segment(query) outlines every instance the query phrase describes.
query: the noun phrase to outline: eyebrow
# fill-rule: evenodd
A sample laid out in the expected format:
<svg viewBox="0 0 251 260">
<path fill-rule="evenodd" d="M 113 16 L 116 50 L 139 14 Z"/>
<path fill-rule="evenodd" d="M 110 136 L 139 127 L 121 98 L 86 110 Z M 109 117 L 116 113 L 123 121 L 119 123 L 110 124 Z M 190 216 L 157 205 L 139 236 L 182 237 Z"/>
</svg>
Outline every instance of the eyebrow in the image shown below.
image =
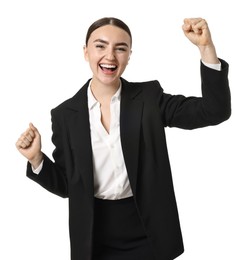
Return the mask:
<svg viewBox="0 0 251 260">
<path fill-rule="evenodd" d="M 109 42 L 101 39 L 97 39 L 93 41 L 93 43 L 98 42 L 100 43 L 107 44 L 108 46 Z M 125 42 L 119 42 L 114 45 L 116 46 L 124 46 L 129 47 L 127 43 Z"/>
</svg>

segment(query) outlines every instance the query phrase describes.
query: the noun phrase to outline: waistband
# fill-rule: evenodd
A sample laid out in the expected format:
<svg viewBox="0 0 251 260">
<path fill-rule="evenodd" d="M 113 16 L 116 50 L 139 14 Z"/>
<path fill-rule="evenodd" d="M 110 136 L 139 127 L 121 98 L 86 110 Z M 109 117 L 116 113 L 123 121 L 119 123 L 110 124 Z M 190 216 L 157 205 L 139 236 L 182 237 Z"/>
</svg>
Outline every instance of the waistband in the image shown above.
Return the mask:
<svg viewBox="0 0 251 260">
<path fill-rule="evenodd" d="M 131 197 L 119 199 L 114 200 L 104 199 L 96 198 L 95 196 L 94 200 L 95 204 L 99 205 L 103 204 L 101 205 L 110 205 L 125 204 L 132 203 L 134 202 L 134 198 L 132 195 Z"/>
</svg>

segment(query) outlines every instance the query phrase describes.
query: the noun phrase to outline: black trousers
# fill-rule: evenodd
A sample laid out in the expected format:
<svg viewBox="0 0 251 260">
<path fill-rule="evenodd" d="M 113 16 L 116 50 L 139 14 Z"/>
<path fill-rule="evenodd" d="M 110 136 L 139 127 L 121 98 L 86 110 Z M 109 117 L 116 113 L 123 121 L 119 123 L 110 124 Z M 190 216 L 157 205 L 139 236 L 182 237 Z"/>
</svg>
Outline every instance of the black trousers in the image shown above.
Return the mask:
<svg viewBox="0 0 251 260">
<path fill-rule="evenodd" d="M 94 237 L 93 260 L 154 260 L 151 246 L 148 240 L 138 214 L 136 208 L 133 198 L 131 197 L 126 199 L 116 200 L 109 200 L 95 199 Z"/>
</svg>

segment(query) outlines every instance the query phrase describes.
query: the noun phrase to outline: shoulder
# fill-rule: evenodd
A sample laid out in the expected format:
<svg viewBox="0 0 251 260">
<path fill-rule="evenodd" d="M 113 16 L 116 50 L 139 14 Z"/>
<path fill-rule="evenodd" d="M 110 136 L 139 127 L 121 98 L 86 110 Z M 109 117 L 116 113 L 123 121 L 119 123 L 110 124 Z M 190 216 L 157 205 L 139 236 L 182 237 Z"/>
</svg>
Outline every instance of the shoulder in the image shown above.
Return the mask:
<svg viewBox="0 0 251 260">
<path fill-rule="evenodd" d="M 160 84 L 158 80 L 145 81 L 141 82 L 136 82 L 128 81 L 123 78 L 121 78 L 122 84 L 123 85 L 128 85 L 132 87 L 133 87 L 133 86 L 146 88 L 160 86 Z"/>
<path fill-rule="evenodd" d="M 158 80 L 154 80 L 141 82 L 130 82 L 122 78 L 121 80 L 122 82 L 122 88 L 126 89 L 126 91 L 131 92 L 143 92 L 143 94 L 149 96 L 154 95 L 154 93 L 164 92 Z"/>
<path fill-rule="evenodd" d="M 86 103 L 87 105 L 87 89 L 89 85 L 89 81 L 91 80 L 88 80 L 78 91 L 77 93 L 76 93 L 71 97 L 65 100 L 59 104 L 55 107 L 51 109 L 52 113 L 56 113 L 66 109 L 74 110 L 78 110 Z"/>
</svg>

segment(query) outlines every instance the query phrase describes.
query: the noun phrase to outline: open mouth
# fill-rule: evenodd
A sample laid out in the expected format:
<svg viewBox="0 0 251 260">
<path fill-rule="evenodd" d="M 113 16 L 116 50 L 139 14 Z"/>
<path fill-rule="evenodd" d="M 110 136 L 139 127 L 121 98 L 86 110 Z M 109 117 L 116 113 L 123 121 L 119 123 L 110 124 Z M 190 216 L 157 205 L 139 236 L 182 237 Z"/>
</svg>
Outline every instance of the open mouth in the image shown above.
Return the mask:
<svg viewBox="0 0 251 260">
<path fill-rule="evenodd" d="M 112 64 L 99 64 L 99 67 L 105 72 L 114 72 L 117 68 L 117 66 Z"/>
</svg>

